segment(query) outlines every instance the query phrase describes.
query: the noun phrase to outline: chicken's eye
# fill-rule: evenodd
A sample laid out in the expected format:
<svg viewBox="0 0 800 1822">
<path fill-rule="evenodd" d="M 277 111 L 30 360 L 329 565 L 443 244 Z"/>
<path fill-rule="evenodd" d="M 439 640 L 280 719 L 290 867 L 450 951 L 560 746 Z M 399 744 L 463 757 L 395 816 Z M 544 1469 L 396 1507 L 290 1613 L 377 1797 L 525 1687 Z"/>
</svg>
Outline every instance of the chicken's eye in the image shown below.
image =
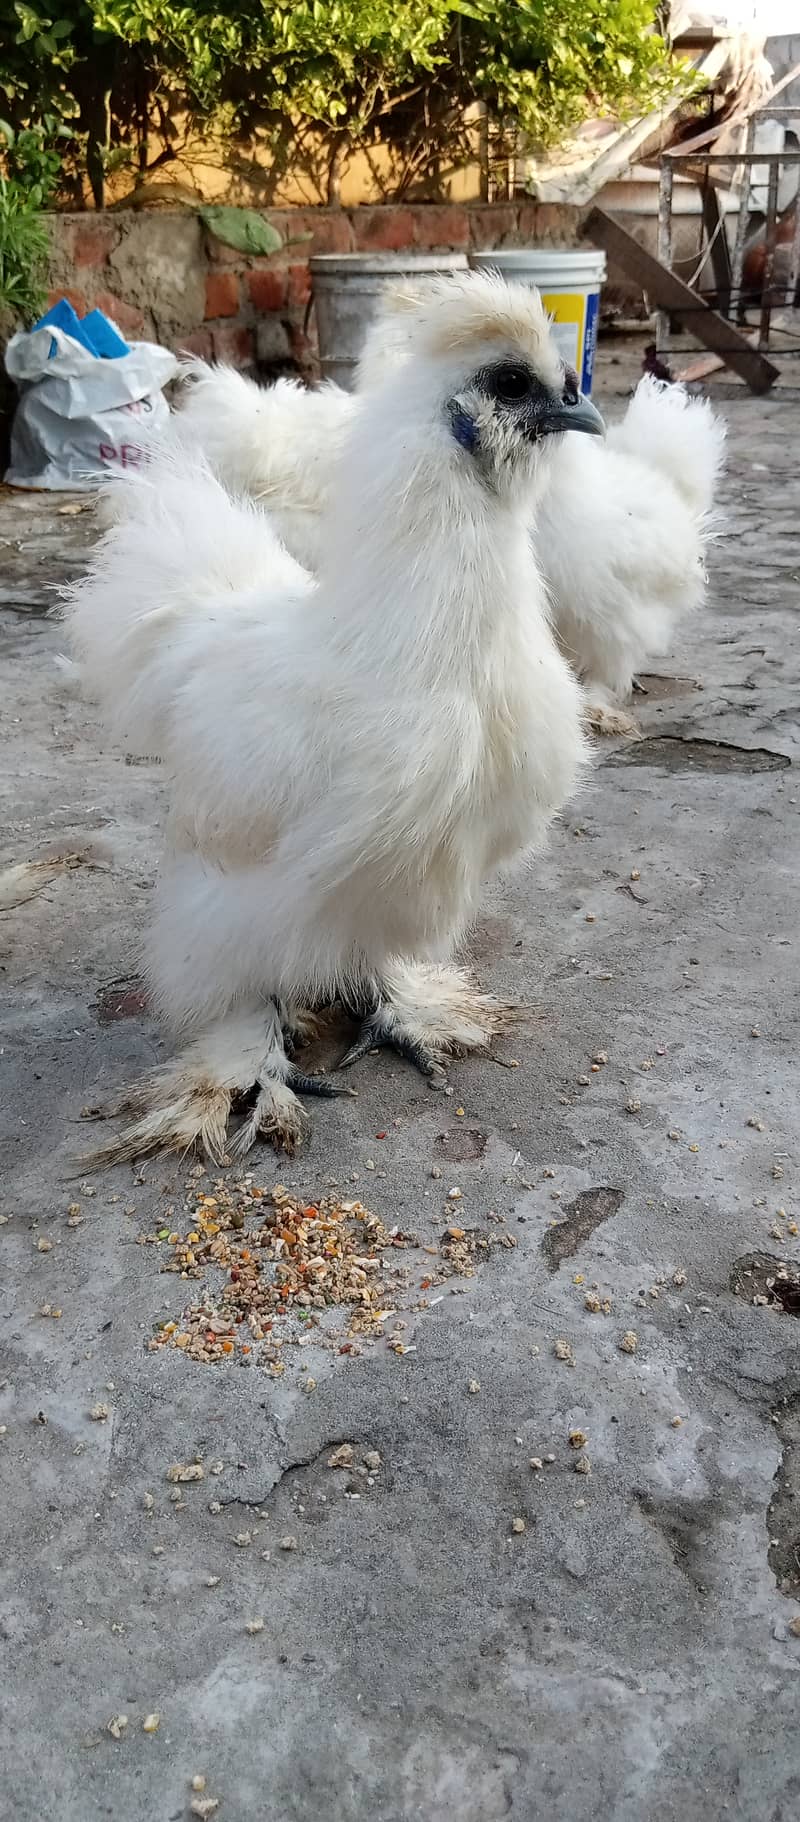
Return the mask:
<svg viewBox="0 0 800 1822">
<path fill-rule="evenodd" d="M 532 376 L 524 366 L 509 363 L 497 367 L 492 374 L 492 389 L 498 399 L 508 403 L 518 403 L 527 398 L 532 390 Z"/>
</svg>

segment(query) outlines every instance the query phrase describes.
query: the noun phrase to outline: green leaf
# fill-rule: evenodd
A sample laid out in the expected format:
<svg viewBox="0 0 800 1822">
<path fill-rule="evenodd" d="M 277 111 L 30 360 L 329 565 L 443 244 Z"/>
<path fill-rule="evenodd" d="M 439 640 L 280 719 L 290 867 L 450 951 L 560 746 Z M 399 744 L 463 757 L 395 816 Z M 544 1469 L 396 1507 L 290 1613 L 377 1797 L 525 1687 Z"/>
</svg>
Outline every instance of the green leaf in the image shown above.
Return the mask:
<svg viewBox="0 0 800 1822">
<path fill-rule="evenodd" d="M 208 205 L 198 210 L 198 214 L 205 227 L 222 243 L 244 253 L 263 255 L 274 253 L 283 246 L 283 238 L 273 226 L 255 211 L 223 205 Z"/>
</svg>

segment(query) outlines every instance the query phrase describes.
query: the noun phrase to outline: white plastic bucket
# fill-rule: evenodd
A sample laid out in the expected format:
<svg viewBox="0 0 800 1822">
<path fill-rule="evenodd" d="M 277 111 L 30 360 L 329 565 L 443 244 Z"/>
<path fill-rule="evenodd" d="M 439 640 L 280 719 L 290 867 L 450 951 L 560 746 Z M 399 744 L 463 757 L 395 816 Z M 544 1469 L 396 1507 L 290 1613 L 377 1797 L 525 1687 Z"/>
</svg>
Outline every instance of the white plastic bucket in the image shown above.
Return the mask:
<svg viewBox="0 0 800 1822">
<path fill-rule="evenodd" d="M 582 392 L 588 396 L 591 391 L 595 356 L 601 287 L 606 275 L 606 254 L 592 249 L 510 249 L 483 251 L 470 254 L 470 265 L 480 269 L 494 268 L 511 281 L 538 288 L 545 306 L 553 320 L 553 335 L 563 359 L 577 371 Z"/>
<path fill-rule="evenodd" d="M 467 260 L 464 253 L 314 255 L 310 261 L 322 376 L 349 390 L 353 388 L 355 368 L 361 352 L 367 329 L 376 311 L 381 294 L 387 286 L 408 279 L 416 281 L 444 273 L 467 270 Z"/>
</svg>

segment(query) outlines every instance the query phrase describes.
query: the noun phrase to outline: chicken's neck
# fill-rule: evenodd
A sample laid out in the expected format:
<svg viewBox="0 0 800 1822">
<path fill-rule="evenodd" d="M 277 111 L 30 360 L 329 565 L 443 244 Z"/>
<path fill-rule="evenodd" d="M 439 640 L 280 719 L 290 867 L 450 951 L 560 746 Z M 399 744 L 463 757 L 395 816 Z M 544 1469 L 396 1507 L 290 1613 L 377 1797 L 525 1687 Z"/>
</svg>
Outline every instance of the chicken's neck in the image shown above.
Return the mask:
<svg viewBox="0 0 800 1822">
<path fill-rule="evenodd" d="M 341 515 L 332 530 L 320 575 L 319 601 L 334 645 L 342 657 L 405 683 L 410 676 L 433 686 L 457 679 L 484 685 L 493 668 L 493 654 L 527 649 L 529 632 L 544 625 L 547 602 L 531 544 L 530 505 L 521 501 L 503 503 L 476 483 L 468 487 L 422 469 L 404 489 L 380 499 L 369 489 Z"/>
</svg>

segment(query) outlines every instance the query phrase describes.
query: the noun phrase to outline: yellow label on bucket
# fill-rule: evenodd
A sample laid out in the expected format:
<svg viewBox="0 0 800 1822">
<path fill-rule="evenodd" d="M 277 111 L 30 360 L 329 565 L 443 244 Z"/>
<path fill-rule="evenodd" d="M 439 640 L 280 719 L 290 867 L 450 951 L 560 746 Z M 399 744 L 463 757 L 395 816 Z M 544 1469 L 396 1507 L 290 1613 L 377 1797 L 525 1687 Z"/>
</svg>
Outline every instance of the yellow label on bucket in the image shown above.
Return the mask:
<svg viewBox="0 0 800 1822">
<path fill-rule="evenodd" d="M 542 292 L 542 299 L 545 309 L 553 319 L 552 334 L 561 357 L 581 375 L 587 299 L 583 294 L 549 293 Z"/>
</svg>

